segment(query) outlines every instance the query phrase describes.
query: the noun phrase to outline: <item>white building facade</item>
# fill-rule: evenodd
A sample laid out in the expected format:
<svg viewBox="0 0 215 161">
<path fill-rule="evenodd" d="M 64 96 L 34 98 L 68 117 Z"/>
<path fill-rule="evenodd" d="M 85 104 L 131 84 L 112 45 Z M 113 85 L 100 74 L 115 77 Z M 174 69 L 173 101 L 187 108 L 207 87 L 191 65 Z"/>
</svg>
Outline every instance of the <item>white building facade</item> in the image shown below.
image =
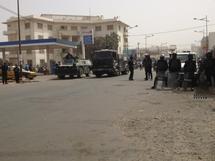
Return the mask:
<svg viewBox="0 0 215 161">
<path fill-rule="evenodd" d="M 55 38 L 77 42 L 81 41 L 82 34 L 85 32 L 93 31 L 94 37 L 104 37 L 114 32 L 119 36 L 119 42 L 118 53 L 121 54 L 128 48 L 128 25 L 117 19 L 119 18 L 116 17 L 112 19 L 104 19 L 103 16 L 86 16 L 64 15 L 46 14 L 42 14 L 39 16 L 34 16 L 34 15 L 22 17 L 20 22 L 21 24 L 21 40 L 42 39 Z M 26 51 L 22 51 L 22 61 L 24 64 L 41 65 L 39 66 L 46 64 L 46 50 L 30 50 Z M 12 17 L 3 23 L 7 25 L 7 31 L 4 31 L 4 35 L 8 36 L 8 41 L 14 41 L 18 40 L 18 25 L 16 17 Z M 59 61 L 61 60 L 62 54 L 61 56 L 62 51 L 54 50 L 50 52 L 53 53 L 49 56 L 52 60 Z M 9 57 L 10 62 L 16 62 L 18 50 L 13 52 L 10 52 Z"/>
</svg>

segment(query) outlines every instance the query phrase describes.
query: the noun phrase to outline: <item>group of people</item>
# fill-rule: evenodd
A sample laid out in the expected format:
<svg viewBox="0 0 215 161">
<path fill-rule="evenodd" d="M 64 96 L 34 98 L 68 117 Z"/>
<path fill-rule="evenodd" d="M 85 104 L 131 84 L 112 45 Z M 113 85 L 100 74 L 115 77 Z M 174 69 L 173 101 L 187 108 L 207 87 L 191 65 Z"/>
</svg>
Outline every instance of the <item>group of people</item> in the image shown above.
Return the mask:
<svg viewBox="0 0 215 161">
<path fill-rule="evenodd" d="M 142 67 L 146 68 L 145 69 L 145 80 L 149 80 L 149 79 L 153 80 L 152 67 L 152 61 L 149 54 L 146 54 L 145 57 L 141 63 L 140 69 L 142 70 Z M 128 62 L 128 65 L 130 73 L 129 80 L 133 80 L 134 70 L 134 60 L 133 56 L 130 56 L 130 58 Z"/>
<path fill-rule="evenodd" d="M 205 84 L 209 86 L 215 86 L 215 58 L 213 58 L 213 56 L 212 52 L 208 52 L 205 57 L 199 63 L 199 69 L 197 73 L 197 64 L 195 60 L 193 59 L 193 55 L 191 54 L 188 55 L 187 59 L 184 64 L 183 68 L 182 68 L 180 59 L 177 58 L 177 54 L 175 53 L 171 54 L 169 61 L 166 60 L 164 55 L 161 55 L 155 66 L 156 76 L 154 80 L 154 84 L 152 87 L 152 89 L 156 88 L 157 83 L 159 80 L 163 82 L 164 86 L 174 88 L 183 87 L 184 85 L 188 86 L 193 90 L 194 86 L 196 86 L 198 81 L 199 84 Z M 152 68 L 152 61 L 150 57 L 150 55 L 146 54 L 144 60 L 143 58 L 142 64 L 145 69 L 145 80 L 151 79 L 152 80 L 153 79 Z M 128 63 L 130 72 L 129 80 L 133 80 L 134 70 L 134 61 L 133 56 L 131 56 Z M 180 72 L 184 73 L 181 76 Z M 168 70 L 168 75 L 167 73 Z"/>
<path fill-rule="evenodd" d="M 0 66 L 0 68 L 2 72 L 2 83 L 4 84 L 8 84 L 8 72 L 9 68 L 7 63 L 2 63 L 4 64 Z M 19 83 L 20 81 L 20 69 L 18 65 L 16 64 L 14 68 L 13 69 L 14 74 L 16 83 Z"/>
</svg>

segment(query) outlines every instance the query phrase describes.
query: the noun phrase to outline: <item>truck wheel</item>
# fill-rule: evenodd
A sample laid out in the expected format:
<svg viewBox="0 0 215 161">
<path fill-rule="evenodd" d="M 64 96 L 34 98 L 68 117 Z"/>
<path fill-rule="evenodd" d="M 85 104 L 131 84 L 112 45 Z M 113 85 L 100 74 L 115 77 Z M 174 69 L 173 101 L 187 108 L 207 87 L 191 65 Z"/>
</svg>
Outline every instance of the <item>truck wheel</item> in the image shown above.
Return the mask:
<svg viewBox="0 0 215 161">
<path fill-rule="evenodd" d="M 83 68 L 80 68 L 78 74 L 78 78 L 81 78 L 84 73 Z"/>
</svg>

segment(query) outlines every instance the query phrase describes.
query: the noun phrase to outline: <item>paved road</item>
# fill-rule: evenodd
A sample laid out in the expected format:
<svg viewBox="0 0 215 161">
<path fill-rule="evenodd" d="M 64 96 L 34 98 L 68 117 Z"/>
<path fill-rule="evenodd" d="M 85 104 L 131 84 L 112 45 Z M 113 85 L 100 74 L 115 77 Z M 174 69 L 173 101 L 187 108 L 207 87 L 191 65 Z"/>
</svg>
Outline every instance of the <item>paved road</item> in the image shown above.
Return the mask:
<svg viewBox="0 0 215 161">
<path fill-rule="evenodd" d="M 214 101 L 213 97 L 207 100 L 194 100 L 193 92 L 163 91 L 150 90 L 153 81 L 144 81 L 144 71 L 136 71 L 135 76 L 135 81 L 128 81 L 128 76 L 124 76 L 98 79 L 93 78 L 66 80 L 57 80 L 52 77 L 38 77 L 36 82 L 21 84 L 16 84 L 12 83 L 6 86 L 0 85 L 0 161 L 7 161 L 101 161 L 162 161 L 166 160 L 183 161 L 187 160 L 194 161 L 198 160 L 211 161 L 215 158 L 215 125 L 215 110 L 213 106 Z"/>
<path fill-rule="evenodd" d="M 128 76 L 124 76 L 109 78 L 104 78 L 98 79 L 94 78 L 66 80 L 45 80 L 52 77 L 36 78 L 40 82 L 27 83 L 18 85 L 13 83 L 6 86 L 0 85 L 0 160 L 8 161 L 39 160 L 49 161 L 70 160 L 86 160 L 90 161 L 103 160 L 110 158 L 125 160 L 127 153 L 132 147 L 127 140 L 123 140 L 118 128 L 114 126 L 114 121 L 122 114 L 128 110 L 133 104 L 135 100 L 130 100 L 138 91 L 139 85 L 143 82 L 142 73 L 138 73 L 139 79 L 133 82 L 126 81 Z"/>
</svg>

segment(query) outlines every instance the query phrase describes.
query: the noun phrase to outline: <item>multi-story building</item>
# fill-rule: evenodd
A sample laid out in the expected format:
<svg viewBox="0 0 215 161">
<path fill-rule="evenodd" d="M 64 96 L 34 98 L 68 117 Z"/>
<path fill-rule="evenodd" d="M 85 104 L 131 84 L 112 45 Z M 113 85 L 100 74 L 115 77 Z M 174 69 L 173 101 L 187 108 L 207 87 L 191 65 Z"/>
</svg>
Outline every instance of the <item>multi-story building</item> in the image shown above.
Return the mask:
<svg viewBox="0 0 215 161">
<path fill-rule="evenodd" d="M 128 25 L 121 21 L 116 17 L 112 19 L 104 19 L 103 16 L 86 16 L 66 15 L 46 14 L 42 14 L 39 16 L 34 16 L 34 15 L 22 17 L 20 21 L 21 25 L 21 40 L 39 39 L 43 39 L 54 38 L 67 40 L 77 42 L 81 41 L 82 34 L 86 32 L 93 31 L 93 37 L 104 37 L 114 32 L 119 36 L 119 42 L 118 53 L 122 54 L 128 46 L 128 35 L 127 31 Z M 46 61 L 46 50 L 29 50 L 27 51 L 22 51 L 22 60 L 26 65 L 26 63 L 36 65 L 43 65 Z M 17 17 L 12 17 L 3 23 L 7 25 L 7 31 L 4 31 L 4 35 L 8 36 L 8 41 L 14 41 L 18 40 L 18 28 Z M 57 50 L 53 50 L 51 53 L 50 58 L 57 61 L 61 59 L 61 55 L 62 51 Z M 16 62 L 17 51 L 15 51 L 10 53 L 9 58 L 11 62 Z"/>
</svg>

